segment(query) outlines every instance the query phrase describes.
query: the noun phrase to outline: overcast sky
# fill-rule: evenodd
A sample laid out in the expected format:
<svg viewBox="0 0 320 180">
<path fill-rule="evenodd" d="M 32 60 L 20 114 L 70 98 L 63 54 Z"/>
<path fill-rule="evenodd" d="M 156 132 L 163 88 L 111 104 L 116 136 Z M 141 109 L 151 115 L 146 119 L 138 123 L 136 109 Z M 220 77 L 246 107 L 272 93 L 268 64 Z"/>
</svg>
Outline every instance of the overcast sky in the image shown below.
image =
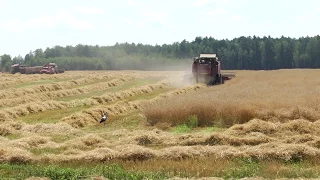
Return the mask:
<svg viewBox="0 0 320 180">
<path fill-rule="evenodd" d="M 281 35 L 295 37 L 320 35 L 320 0 L 314 0 L 0 0 L 0 55 L 5 53 L 14 56 L 21 54 L 23 57 L 31 50 L 59 45 L 63 46 L 80 44 L 99 45 L 113 45 L 117 42 L 130 42 L 148 44 L 160 44 L 177 42 L 185 39 L 191 42 L 197 36 L 211 36 L 217 39 L 231 39 L 241 36 L 264 36 L 280 37 Z"/>
</svg>

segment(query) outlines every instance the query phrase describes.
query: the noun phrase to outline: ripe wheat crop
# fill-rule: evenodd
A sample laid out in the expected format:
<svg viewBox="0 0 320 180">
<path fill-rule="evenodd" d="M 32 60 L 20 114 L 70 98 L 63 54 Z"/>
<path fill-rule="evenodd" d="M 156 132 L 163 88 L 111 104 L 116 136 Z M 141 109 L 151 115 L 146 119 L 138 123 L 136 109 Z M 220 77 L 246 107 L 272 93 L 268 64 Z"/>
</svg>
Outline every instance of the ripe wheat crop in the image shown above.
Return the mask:
<svg viewBox="0 0 320 180">
<path fill-rule="evenodd" d="M 152 105 L 148 104 L 143 110 L 152 125 L 159 123 L 168 123 L 173 126 L 185 123 L 190 116 L 196 116 L 200 126 L 211 126 L 220 125 L 224 127 L 229 127 L 235 124 L 244 123 L 254 118 L 257 118 L 268 121 L 278 121 L 283 122 L 300 118 L 312 121 L 320 120 L 320 80 L 316 77 L 320 75 L 319 71 L 313 70 L 308 71 L 296 70 L 282 70 L 277 72 L 267 71 L 248 72 L 242 71 L 238 72 L 237 78 L 221 86 L 207 88 L 187 95 L 182 98 L 178 96 L 163 100 Z"/>
</svg>

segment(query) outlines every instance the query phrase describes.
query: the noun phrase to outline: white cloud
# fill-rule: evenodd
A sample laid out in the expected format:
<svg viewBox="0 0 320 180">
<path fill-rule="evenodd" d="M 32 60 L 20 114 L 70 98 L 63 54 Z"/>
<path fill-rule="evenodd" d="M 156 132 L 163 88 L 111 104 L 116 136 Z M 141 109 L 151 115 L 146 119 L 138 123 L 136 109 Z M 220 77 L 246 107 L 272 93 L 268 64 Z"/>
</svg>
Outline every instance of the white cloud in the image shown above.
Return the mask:
<svg viewBox="0 0 320 180">
<path fill-rule="evenodd" d="M 104 14 L 104 10 L 100 8 L 96 7 L 82 6 L 75 6 L 71 8 L 73 9 L 72 10 L 79 13 L 87 15 L 100 15 Z"/>
</svg>

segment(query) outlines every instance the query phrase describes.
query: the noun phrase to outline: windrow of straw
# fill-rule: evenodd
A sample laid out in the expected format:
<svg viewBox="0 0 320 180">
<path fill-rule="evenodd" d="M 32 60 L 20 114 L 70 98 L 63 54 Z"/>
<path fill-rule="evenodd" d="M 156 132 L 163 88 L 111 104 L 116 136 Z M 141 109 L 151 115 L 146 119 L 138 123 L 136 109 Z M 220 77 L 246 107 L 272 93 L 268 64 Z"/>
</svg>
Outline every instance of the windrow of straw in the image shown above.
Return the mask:
<svg viewBox="0 0 320 180">
<path fill-rule="evenodd" d="M 244 124 L 235 126 L 219 133 L 215 132 L 211 133 L 198 133 L 177 135 L 159 130 L 121 131 L 117 131 L 103 132 L 99 134 L 86 134 L 76 133 L 75 136 L 81 136 L 59 143 L 52 142 L 51 138 L 31 134 L 26 137 L 14 140 L 10 140 L 6 138 L 0 137 L 0 162 L 18 162 L 41 161 L 63 162 L 74 161 L 102 162 L 114 159 L 125 160 L 140 160 L 157 159 L 178 160 L 212 156 L 219 159 L 242 158 L 246 158 L 250 157 L 265 160 L 282 160 L 286 161 L 293 160 L 311 159 L 316 158 L 320 155 L 319 144 L 320 121 L 312 122 L 301 120 L 294 120 L 293 122 L 277 123 L 272 127 L 273 123 L 256 119 Z M 54 154 L 50 153 L 45 153 L 38 155 L 31 154 L 28 149 L 57 149 Z M 69 134 L 70 126 L 64 125 L 67 128 L 61 129 L 61 133 Z M 267 131 L 262 131 L 258 126 L 259 123 L 271 130 Z M 299 130 L 308 128 L 306 127 L 313 127 L 313 129 L 307 132 Z M 41 133 L 52 133 L 47 127 Z M 39 133 L 36 129 L 33 131 L 27 130 L 31 133 Z M 24 131 L 29 128 L 23 127 L 20 131 Z M 308 122 L 308 126 L 303 124 Z M 106 136 L 108 139 L 101 138 Z M 16 152 L 22 152 L 18 155 Z M 33 129 L 30 125 L 29 129 Z"/>
<path fill-rule="evenodd" d="M 13 106 L 18 104 L 22 104 L 32 102 L 39 101 L 43 101 L 51 99 L 59 98 L 64 97 L 76 95 L 88 93 L 94 91 L 104 90 L 109 88 L 112 87 L 119 86 L 126 82 L 132 81 L 142 77 L 127 76 L 127 77 L 118 78 L 105 82 L 97 83 L 90 85 L 77 88 L 65 89 L 40 93 L 34 94 L 30 94 L 16 98 L 6 99 L 1 100 L 0 104 L 0 108 L 2 106 Z"/>
<path fill-rule="evenodd" d="M 76 128 L 83 127 L 94 124 L 98 123 L 102 116 L 103 112 L 109 112 L 110 115 L 122 115 L 137 109 L 137 108 L 134 104 L 127 102 L 122 101 L 115 104 L 110 105 L 102 107 L 93 109 L 86 110 L 79 113 L 74 114 L 70 116 L 63 118 L 62 121 L 67 123 Z"/>
<path fill-rule="evenodd" d="M 199 89 L 203 88 L 206 86 L 197 85 L 190 87 L 172 91 L 167 93 L 163 93 L 155 98 L 148 100 L 135 100 L 130 102 L 122 101 L 118 103 L 111 105 L 101 107 L 97 107 L 93 109 L 83 111 L 83 112 L 72 115 L 63 119 L 63 121 L 70 123 L 74 127 L 83 127 L 92 124 L 96 124 L 100 120 L 102 112 L 107 112 L 111 115 L 121 115 L 140 109 L 141 106 L 147 102 L 156 102 L 160 99 L 167 98 L 173 96 L 185 94 L 189 92 L 196 91 Z M 111 94 L 108 93 L 102 96 L 98 97 L 91 97 L 95 101 L 91 103 L 97 102 L 101 104 L 104 104 L 121 100 L 131 97 L 148 93 L 150 93 L 155 90 L 164 88 L 170 83 L 165 80 L 162 82 L 160 82 L 154 85 L 150 85 L 144 86 L 137 88 L 126 90 L 122 92 Z"/>
<path fill-rule="evenodd" d="M 284 123 L 277 123 L 267 122 L 258 119 L 254 119 L 245 124 L 235 125 L 230 128 L 220 132 L 204 133 L 202 132 L 186 134 L 179 134 L 175 135 L 170 133 L 159 130 L 149 131 L 139 131 L 137 130 L 133 132 L 124 131 L 110 132 L 100 134 L 105 137 L 116 137 L 120 142 L 112 142 L 112 144 L 116 144 L 120 143 L 125 144 L 135 144 L 139 145 L 164 147 L 171 146 L 181 146 L 208 145 L 213 146 L 222 145 L 226 145 L 238 147 L 243 146 L 256 146 L 262 144 L 274 143 L 291 144 L 296 144 L 305 145 L 311 147 L 320 147 L 320 120 L 315 122 L 311 122 L 304 120 L 295 120 Z M 265 128 L 267 130 L 261 130 Z"/>
<path fill-rule="evenodd" d="M 105 93 L 104 95 L 100 96 L 95 96 L 91 98 L 102 104 L 104 104 L 109 102 L 113 102 L 117 100 L 121 100 L 126 98 L 144 94 L 147 94 L 159 89 L 163 89 L 166 88 L 171 85 L 170 81 L 166 80 L 164 80 L 154 84 L 152 84 L 143 86 L 136 88 L 130 88 L 130 89 L 114 93 Z"/>
<path fill-rule="evenodd" d="M 153 85 L 149 85 L 130 89 L 123 91 L 115 93 L 107 93 L 101 96 L 92 97 L 93 103 L 103 104 L 107 104 L 113 102 L 119 101 L 121 102 L 107 106 L 101 107 L 97 107 L 93 109 L 86 110 L 82 112 L 72 115 L 63 119 L 63 121 L 70 123 L 74 127 L 83 127 L 92 124 L 96 124 L 100 120 L 102 112 L 107 112 L 111 115 L 119 115 L 127 113 L 132 111 L 138 109 L 139 103 L 141 101 L 128 102 L 124 101 L 120 101 L 127 98 L 150 93 L 156 90 L 166 88 L 170 83 L 164 80 L 160 82 Z"/>
<path fill-rule="evenodd" d="M 140 161 L 153 159 L 174 160 L 194 159 L 206 157 L 214 157 L 217 159 L 252 158 L 262 160 L 270 160 L 293 161 L 317 158 L 320 154 L 320 150 L 318 148 L 314 148 L 303 145 L 274 143 L 270 143 L 266 144 L 262 144 L 254 147 L 250 146 L 237 147 L 224 145 L 212 146 L 177 146 L 158 149 L 153 149 L 131 144 L 123 145 L 112 148 L 105 147 L 97 147 L 93 149 L 85 150 L 80 150 L 74 149 L 64 150 L 62 154 L 45 153 L 37 156 L 27 151 L 20 148 L 11 147 L 0 145 L 0 162 L 9 162 L 13 163 L 30 162 L 95 162 L 107 162 L 111 160 Z"/>
<path fill-rule="evenodd" d="M 273 123 L 256 119 L 245 124 L 241 125 L 237 125 L 219 133 L 215 132 L 208 134 L 199 133 L 183 135 L 176 135 L 158 130 L 148 131 L 121 131 L 117 132 L 113 131 L 99 134 L 101 135 L 90 134 L 74 139 L 65 142 L 61 144 L 52 144 L 48 138 L 44 138 L 40 136 L 27 135 L 35 138 L 22 138 L 17 140 L 10 141 L 10 147 L 30 148 L 31 146 L 36 147 L 46 147 L 67 149 L 71 150 L 73 149 L 84 150 L 101 147 L 106 147 L 111 148 L 125 144 L 132 144 L 144 146 L 155 146 L 159 147 L 178 146 L 224 146 L 232 149 L 232 147 L 239 147 L 238 151 L 242 151 L 248 149 L 249 146 L 252 146 L 251 151 L 255 148 L 260 148 L 260 146 L 275 146 L 279 145 L 283 146 L 286 144 L 291 147 L 303 146 L 310 149 L 315 148 L 319 148 L 320 140 L 319 134 L 320 130 L 320 121 L 310 122 L 303 120 L 296 120 L 292 122 L 282 123 L 277 123 L 272 131 L 260 131 L 257 124 L 262 124 L 262 127 L 269 127 L 265 123 L 272 125 Z M 46 134 L 54 134 L 80 136 L 81 132 L 64 123 L 59 123 L 57 124 L 51 124 L 25 125 L 21 128 L 15 128 L 20 133 L 33 133 L 45 135 Z M 113 139 L 116 137 L 117 141 L 106 141 L 100 137 L 107 137 Z M 308 127 L 313 127 L 311 131 L 306 132 L 300 130 L 305 129 Z M 13 129 L 14 125 L 7 125 L 5 127 Z M 309 124 L 304 126 L 304 122 Z"/>
<path fill-rule="evenodd" d="M 62 75 L 60 74 L 48 75 L 42 74 L 44 75 L 35 74 L 37 75 L 31 75 L 17 74 L 11 75 L 13 74 L 2 74 L 0 77 L 0 88 L 9 87 L 7 86 L 12 86 L 20 84 L 28 83 L 43 80 L 67 80 L 76 77 L 78 78 L 85 77 L 84 75 L 78 74 L 77 75 L 73 74 L 68 74 L 66 73 Z"/>
<path fill-rule="evenodd" d="M 0 110 L 0 114 L 5 118 L 4 121 L 12 120 L 13 119 L 33 113 L 43 112 L 49 110 L 60 109 L 64 109 L 69 107 L 69 104 L 65 102 L 60 102 L 49 100 L 50 101 L 39 102 L 33 103 L 35 102 L 20 105 L 18 106 L 7 108 Z"/>
<path fill-rule="evenodd" d="M 0 162 L 4 162 L 15 163 L 19 164 L 20 163 L 27 163 L 35 160 L 36 158 L 34 155 L 26 150 L 23 150 L 19 148 L 13 148 L 6 146 L 4 145 L 6 144 L 1 143 L 0 146 Z"/>
<path fill-rule="evenodd" d="M 136 95 L 149 93 L 157 89 L 165 88 L 169 83 L 165 81 L 162 81 L 156 84 L 131 89 L 116 93 L 103 95 L 99 101 L 99 97 L 89 98 L 85 99 L 66 102 L 50 100 L 46 101 L 37 101 L 24 104 L 21 104 L 17 106 L 6 108 L 0 110 L 0 120 L 4 121 L 7 120 L 30 114 L 47 111 L 48 110 L 63 109 L 67 108 L 84 106 L 89 105 L 95 105 L 104 104 L 122 99 Z M 110 86 L 117 85 L 116 83 L 122 84 L 125 81 L 130 81 L 134 77 L 126 77 L 111 83 Z M 120 105 L 117 105 L 116 108 L 121 107 Z M 107 102 L 106 99 L 110 99 Z M 123 110 L 119 110 L 120 112 Z M 104 99 L 104 101 L 101 100 Z"/>
<path fill-rule="evenodd" d="M 96 78 L 83 78 L 81 79 L 73 80 L 62 82 L 48 84 L 33 86 L 34 87 L 18 88 L 10 88 L 5 91 L 0 92 L 0 99 L 11 98 L 25 96 L 23 95 L 36 94 L 45 92 L 49 92 L 63 90 L 71 88 L 75 86 L 83 85 L 96 82 L 97 80 Z M 115 76 L 107 75 L 103 76 L 99 80 L 106 80 L 111 78 L 115 78 Z M 126 76 L 122 75 L 117 75 L 119 78 L 123 77 L 127 77 Z"/>
<path fill-rule="evenodd" d="M 10 75 L 9 73 L 7 77 L 5 77 L 4 81 L 0 82 L 1 85 L 2 83 L 2 88 L 9 87 L 7 88 L 12 88 L 17 87 L 24 88 L 24 85 L 29 86 L 36 85 L 38 81 L 42 83 L 40 84 L 49 84 L 51 80 L 52 81 L 63 82 L 63 81 L 76 80 L 84 78 L 92 79 L 96 77 L 88 73 L 72 72 L 73 73 L 53 74 L 48 75 L 46 74 L 27 74 L 29 75 L 22 74 L 18 74 Z M 44 81 L 48 81 L 49 79 L 49 82 L 42 82 Z"/>
<path fill-rule="evenodd" d="M 320 137 L 319 138 L 320 125 L 319 127 L 320 120 L 315 122 L 311 122 L 304 120 L 295 120 L 285 123 L 277 123 L 267 122 L 257 119 L 241 125 L 235 125 L 228 129 L 221 132 L 214 132 L 209 134 L 197 133 L 177 135 L 173 135 L 167 132 L 159 131 L 159 130 L 152 132 L 135 131 L 133 132 L 122 131 L 117 132 L 103 133 L 103 136 L 110 137 L 114 136 L 120 139 L 121 143 L 127 144 L 134 143 L 140 145 L 155 145 L 160 147 L 163 146 L 174 146 L 178 145 L 183 146 L 206 145 L 216 146 L 217 145 L 242 146 L 256 146 L 261 144 L 274 143 L 297 144 L 303 144 L 312 147 L 319 147 Z M 260 131 L 266 126 L 266 131 Z M 310 129 L 309 131 L 305 131 L 306 129 Z M 113 142 L 113 144 L 117 144 L 117 142 Z"/>
<path fill-rule="evenodd" d="M 292 137 L 296 135 L 301 135 L 306 134 L 320 136 L 320 120 L 318 120 L 314 122 L 308 121 L 309 120 L 300 119 L 289 121 L 285 123 L 264 121 L 259 119 L 254 119 L 243 125 L 235 125 L 228 129 L 228 133 L 236 136 L 240 136 L 245 134 L 258 133 L 262 133 L 269 136 L 273 137 L 276 136 L 280 136 L 284 137 L 285 136 Z"/>
<path fill-rule="evenodd" d="M 31 74 L 27 75 L 23 74 L 2 74 L 0 77 L 0 88 L 3 88 L 16 85 L 34 82 L 42 80 L 60 80 L 58 81 L 65 80 L 76 80 L 85 78 L 85 79 L 90 81 L 91 82 L 102 80 L 107 78 L 105 77 L 115 78 L 131 76 L 139 76 L 141 75 L 147 77 L 171 77 L 177 74 L 176 72 L 169 72 L 171 71 L 166 72 L 158 71 L 160 72 L 140 71 L 76 71 L 68 72 L 68 71 L 62 74 L 49 74 L 51 75 L 43 74 Z"/>
<path fill-rule="evenodd" d="M 6 112 L 2 111 L 0 111 L 0 123 L 10 120 L 12 120 L 12 116 L 11 118 Z"/>
<path fill-rule="evenodd" d="M 2 124 L 1 123 L 0 130 L 0 136 L 5 136 L 11 134 L 12 134 L 12 128 L 6 125 Z"/>
<path fill-rule="evenodd" d="M 76 135 L 82 132 L 74 128 L 68 124 L 63 122 L 57 122 L 59 123 L 51 124 L 46 124 L 42 123 L 38 124 L 25 124 L 21 125 L 21 127 L 19 131 L 21 133 L 29 133 L 45 135 L 62 135 L 66 136 L 71 135 Z"/>
</svg>

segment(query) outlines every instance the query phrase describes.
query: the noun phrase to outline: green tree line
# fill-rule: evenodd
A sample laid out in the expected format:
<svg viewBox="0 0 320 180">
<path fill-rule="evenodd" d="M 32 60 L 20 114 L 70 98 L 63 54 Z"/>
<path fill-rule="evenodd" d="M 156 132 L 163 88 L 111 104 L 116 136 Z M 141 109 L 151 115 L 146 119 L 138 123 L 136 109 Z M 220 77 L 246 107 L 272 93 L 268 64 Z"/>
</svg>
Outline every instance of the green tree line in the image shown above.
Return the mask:
<svg viewBox="0 0 320 180">
<path fill-rule="evenodd" d="M 6 54 L 0 56 L 0 67 L 2 71 L 8 71 L 12 64 L 20 62 L 27 65 L 42 65 L 49 62 L 55 62 L 61 67 L 67 70 L 121 70 L 125 69 L 142 70 L 162 70 L 164 69 L 173 70 L 178 67 L 190 67 L 192 58 L 202 53 L 216 53 L 222 61 L 222 68 L 227 69 L 270 70 L 288 68 L 320 68 L 320 36 L 295 38 L 285 37 L 277 38 L 273 38 L 269 36 L 260 37 L 252 36 L 246 37 L 242 36 L 231 40 L 226 39 L 218 40 L 212 37 L 197 37 L 191 42 L 185 40 L 171 44 L 155 45 L 149 45 L 130 43 L 118 43 L 112 46 L 94 46 L 79 44 L 75 46 L 55 46 L 51 48 L 42 49 L 38 49 L 31 51 L 23 57 L 19 56 L 11 59 L 11 56 Z"/>
</svg>

